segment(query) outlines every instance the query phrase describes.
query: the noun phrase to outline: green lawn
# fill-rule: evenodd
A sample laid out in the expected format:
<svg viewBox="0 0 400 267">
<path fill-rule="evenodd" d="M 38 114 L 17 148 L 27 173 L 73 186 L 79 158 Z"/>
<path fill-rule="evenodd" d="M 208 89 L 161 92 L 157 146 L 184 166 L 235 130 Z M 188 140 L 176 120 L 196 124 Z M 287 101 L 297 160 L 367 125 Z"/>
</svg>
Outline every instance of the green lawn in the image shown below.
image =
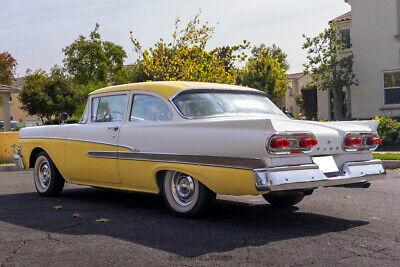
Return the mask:
<svg viewBox="0 0 400 267">
<path fill-rule="evenodd" d="M 374 159 L 389 160 L 400 160 L 400 154 L 394 153 L 390 153 L 380 154 L 374 153 L 373 156 Z"/>
</svg>

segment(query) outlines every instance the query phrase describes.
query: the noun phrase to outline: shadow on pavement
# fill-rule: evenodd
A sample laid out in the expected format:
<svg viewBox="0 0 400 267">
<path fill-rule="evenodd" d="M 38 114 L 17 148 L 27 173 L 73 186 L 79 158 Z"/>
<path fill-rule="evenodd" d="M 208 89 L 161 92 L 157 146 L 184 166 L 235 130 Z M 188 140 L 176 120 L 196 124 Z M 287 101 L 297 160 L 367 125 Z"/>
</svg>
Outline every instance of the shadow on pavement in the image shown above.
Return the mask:
<svg viewBox="0 0 400 267">
<path fill-rule="evenodd" d="M 201 219 L 184 219 L 173 216 L 164 205 L 162 198 L 158 196 L 88 188 L 65 190 L 59 198 L 43 198 L 34 193 L 13 194 L 0 196 L 0 220 L 9 223 L 33 229 L 54 233 L 76 235 L 105 235 L 186 257 L 194 257 L 208 253 L 230 251 L 241 247 L 265 245 L 270 242 L 308 236 L 316 236 L 326 233 L 342 231 L 367 224 L 365 221 L 354 221 L 321 215 L 301 212 L 276 210 L 267 205 L 253 205 L 245 203 L 222 200 L 217 200 L 207 216 Z M 100 218 L 107 218 L 112 221 L 108 223 L 95 222 Z M 73 213 L 83 214 L 84 218 L 72 218 Z M 51 207 L 62 204 L 63 209 L 55 210 Z"/>
</svg>

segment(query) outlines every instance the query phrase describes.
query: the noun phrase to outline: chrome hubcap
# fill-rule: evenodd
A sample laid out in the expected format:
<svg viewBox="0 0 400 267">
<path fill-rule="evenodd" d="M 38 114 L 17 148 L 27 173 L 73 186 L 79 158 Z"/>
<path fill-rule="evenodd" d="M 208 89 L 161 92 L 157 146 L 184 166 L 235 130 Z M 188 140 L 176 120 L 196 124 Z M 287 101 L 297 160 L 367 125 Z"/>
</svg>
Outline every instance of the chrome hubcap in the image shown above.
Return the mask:
<svg viewBox="0 0 400 267">
<path fill-rule="evenodd" d="M 171 187 L 172 195 L 175 200 L 179 205 L 183 206 L 187 206 L 191 204 L 192 203 L 195 190 L 195 184 L 194 179 L 190 176 L 182 173 L 176 172 L 173 176 L 171 180 Z"/>
<path fill-rule="evenodd" d="M 39 180 L 39 182 L 42 188 L 45 189 L 49 186 L 51 178 L 51 173 L 49 163 L 46 161 L 44 161 L 40 163 L 38 176 Z"/>
</svg>

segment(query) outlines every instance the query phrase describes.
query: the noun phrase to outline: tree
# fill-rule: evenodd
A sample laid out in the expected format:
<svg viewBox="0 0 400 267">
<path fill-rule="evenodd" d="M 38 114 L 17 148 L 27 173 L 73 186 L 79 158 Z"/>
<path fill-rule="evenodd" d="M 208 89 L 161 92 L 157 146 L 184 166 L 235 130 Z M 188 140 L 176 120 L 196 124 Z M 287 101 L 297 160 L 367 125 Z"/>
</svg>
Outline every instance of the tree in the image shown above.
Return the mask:
<svg viewBox="0 0 400 267">
<path fill-rule="evenodd" d="M 89 38 L 81 35 L 70 45 L 64 48 L 63 50 L 65 57 L 63 61 L 65 68 L 69 75 L 73 76 L 76 83 L 84 85 L 88 85 L 90 82 L 99 83 L 107 83 L 118 84 L 125 83 L 127 79 L 127 74 L 123 64 L 124 60 L 127 56 L 122 47 L 111 42 L 107 41 L 102 41 L 99 32 L 98 34 L 99 24 L 96 24 L 95 29 L 90 34 Z"/>
<path fill-rule="evenodd" d="M 336 120 L 340 120 L 344 118 L 343 114 L 344 106 L 343 90 L 347 88 L 347 100 L 350 104 L 350 87 L 353 85 L 358 85 L 358 82 L 353 71 L 353 56 L 348 54 L 346 50 L 348 45 L 345 38 L 344 39 L 334 21 L 330 26 L 317 36 L 312 38 L 304 36 L 306 40 L 302 48 L 307 50 L 308 54 L 307 58 L 309 62 L 303 66 L 305 66 L 305 75 L 310 73 L 317 84 L 319 90 L 327 90 L 333 93 L 334 119 Z"/>
<path fill-rule="evenodd" d="M 15 79 L 14 75 L 16 66 L 17 66 L 17 61 L 13 58 L 11 54 L 7 52 L 2 52 L 4 53 L 0 53 L 0 84 L 11 85 L 11 84 Z"/>
<path fill-rule="evenodd" d="M 317 86 L 315 83 L 311 83 L 301 89 L 301 95 L 296 96 L 296 104 L 299 105 L 307 119 L 309 120 L 313 120 L 318 118 L 318 112 L 317 91 Z"/>
<path fill-rule="evenodd" d="M 265 56 L 269 53 L 273 59 L 277 59 L 282 69 L 286 72 L 288 71 L 290 67 L 289 63 L 287 59 L 287 54 L 283 52 L 283 50 L 275 44 L 271 45 L 273 46 L 268 47 L 264 44 L 262 44 L 258 47 L 256 46 L 251 50 L 253 57 L 260 57 L 261 54 Z"/>
<path fill-rule="evenodd" d="M 135 69 L 139 72 L 141 68 L 145 77 L 149 80 L 177 80 L 206 82 L 227 83 L 229 84 L 234 82 L 236 73 L 233 62 L 236 60 L 245 58 L 245 53 L 239 54 L 236 53 L 247 48 L 250 45 L 245 41 L 240 45 L 228 47 L 223 47 L 208 51 L 206 49 L 207 42 L 211 39 L 214 33 L 215 27 L 209 26 L 208 22 L 201 24 L 199 18 L 200 12 L 187 24 L 185 28 L 181 29 L 179 18 L 175 23 L 175 30 L 172 35 L 172 42 L 166 42 L 162 39 L 149 49 L 143 50 L 141 45 L 131 31 L 131 40 L 135 50 L 139 55 L 140 59 L 137 63 L 140 67 Z"/>
<path fill-rule="evenodd" d="M 50 75 L 42 70 L 37 70 L 33 72 L 28 71 L 25 78 L 25 82 L 18 97 L 22 104 L 22 109 L 26 111 L 31 115 L 36 115 L 43 119 L 51 120 L 52 116 L 58 118 L 60 113 L 65 112 L 72 116 L 79 103 L 81 103 L 84 96 L 84 91 L 73 83 L 71 78 L 67 77 L 63 70 L 60 67 L 56 66 L 51 71 Z"/>
<path fill-rule="evenodd" d="M 248 59 L 248 61 L 243 69 L 239 71 L 236 83 L 258 89 L 265 92 L 271 100 L 278 106 L 282 106 L 285 93 L 288 87 L 288 79 L 285 70 L 281 67 L 280 58 L 274 58 L 270 51 L 268 53 L 265 47 L 262 46 L 258 49 L 253 49 L 253 56 Z"/>
</svg>

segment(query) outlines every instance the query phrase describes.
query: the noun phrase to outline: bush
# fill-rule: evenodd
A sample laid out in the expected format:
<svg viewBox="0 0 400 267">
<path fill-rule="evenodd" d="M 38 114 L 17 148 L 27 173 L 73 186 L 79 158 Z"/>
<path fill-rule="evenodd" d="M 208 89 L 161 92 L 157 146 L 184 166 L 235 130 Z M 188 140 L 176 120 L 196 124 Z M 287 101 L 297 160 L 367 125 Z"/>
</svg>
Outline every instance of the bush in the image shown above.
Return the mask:
<svg viewBox="0 0 400 267">
<path fill-rule="evenodd" d="M 318 118 L 318 113 L 317 92 L 317 86 L 314 84 L 310 84 L 302 88 L 301 93 L 301 98 L 300 96 L 296 97 L 296 102 L 301 108 L 304 112 L 307 119 L 310 120 L 314 120 Z"/>
<path fill-rule="evenodd" d="M 80 122 L 79 121 L 79 119 L 77 118 L 70 118 L 66 120 L 67 125 L 68 124 L 72 124 Z"/>
<path fill-rule="evenodd" d="M 61 124 L 61 122 L 59 118 L 56 118 L 52 119 L 45 121 L 44 125 L 56 125 Z"/>
<path fill-rule="evenodd" d="M 382 116 L 383 117 L 375 117 L 375 120 L 379 120 L 381 122 L 380 123 L 377 130 L 379 134 L 382 139 L 382 147 L 391 148 L 400 148 L 400 122 L 394 118 Z"/>
</svg>

